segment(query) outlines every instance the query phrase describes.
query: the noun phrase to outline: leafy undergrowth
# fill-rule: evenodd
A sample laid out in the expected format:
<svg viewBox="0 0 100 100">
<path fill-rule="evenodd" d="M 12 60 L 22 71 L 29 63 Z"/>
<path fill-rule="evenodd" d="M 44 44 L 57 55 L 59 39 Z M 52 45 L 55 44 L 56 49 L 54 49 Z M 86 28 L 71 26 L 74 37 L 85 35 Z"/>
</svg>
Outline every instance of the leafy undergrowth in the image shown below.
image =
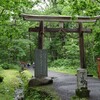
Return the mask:
<svg viewBox="0 0 100 100">
<path fill-rule="evenodd" d="M 0 76 L 4 77 L 3 82 L 0 83 L 0 100 L 14 100 L 14 94 L 16 89 L 21 87 L 23 85 L 25 90 L 25 100 L 60 100 L 56 93 L 51 85 L 38 87 L 33 88 L 29 88 L 28 89 L 27 84 L 29 80 L 32 76 L 30 72 L 26 70 L 20 73 L 19 72 L 18 70 L 12 69 L 5 70 L 1 68 L 0 69 Z M 19 78 L 21 78 L 21 80 L 22 80 L 24 84 L 21 84 L 20 83 Z"/>
<path fill-rule="evenodd" d="M 30 88 L 26 90 L 25 93 L 25 99 L 28 100 L 53 100 L 53 97 L 46 92 L 44 91 L 37 90 L 33 88 Z"/>
<path fill-rule="evenodd" d="M 47 85 L 45 86 L 40 86 L 32 88 L 27 88 L 25 91 L 25 100 L 61 100 L 59 96 L 57 94 L 52 86 L 53 85 Z"/>
<path fill-rule="evenodd" d="M 80 66 L 80 61 L 76 59 L 77 60 L 73 59 L 75 60 L 67 59 L 59 59 L 55 60 L 51 62 L 49 62 L 49 70 L 55 71 L 58 72 L 66 73 L 75 75 L 77 72 L 77 70 Z M 91 66 L 85 66 L 87 67 L 87 71 L 89 75 L 92 75 L 97 78 L 98 74 L 97 76 L 97 65 L 93 66 L 95 65 Z"/>
<path fill-rule="evenodd" d="M 71 74 L 76 74 L 78 66 L 79 66 L 79 60 L 75 59 L 77 60 L 73 60 L 69 59 L 71 60 L 67 59 L 58 59 L 56 60 L 55 60 L 50 63 L 49 64 L 50 68 L 49 66 L 49 70 L 55 71 L 58 72 L 66 73 Z"/>
</svg>

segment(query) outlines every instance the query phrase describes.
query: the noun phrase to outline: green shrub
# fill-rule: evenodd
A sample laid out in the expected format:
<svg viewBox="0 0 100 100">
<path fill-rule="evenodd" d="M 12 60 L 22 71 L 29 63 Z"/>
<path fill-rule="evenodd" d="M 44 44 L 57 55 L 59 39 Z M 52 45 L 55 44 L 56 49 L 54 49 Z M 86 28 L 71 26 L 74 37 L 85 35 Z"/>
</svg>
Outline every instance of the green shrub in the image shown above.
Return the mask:
<svg viewBox="0 0 100 100">
<path fill-rule="evenodd" d="M 9 64 L 9 68 L 11 69 L 15 69 L 19 70 L 20 68 L 18 65 L 14 64 Z"/>
<path fill-rule="evenodd" d="M 4 77 L 0 76 L 0 83 L 3 82 Z"/>
<path fill-rule="evenodd" d="M 14 64 L 4 63 L 0 65 L 0 67 L 1 67 L 6 70 L 9 69 L 15 69 L 19 70 L 20 69 L 18 65 Z"/>
<path fill-rule="evenodd" d="M 26 100 L 31 100 L 32 97 L 32 100 L 53 100 L 53 97 L 49 94 L 43 91 L 40 91 L 36 89 L 32 88 L 27 88 L 25 92 L 25 96 Z"/>
<path fill-rule="evenodd" d="M 66 66 L 68 64 L 66 60 L 64 59 L 56 59 L 58 60 L 53 60 L 55 61 L 51 62 L 50 67 L 55 67 Z"/>
<path fill-rule="evenodd" d="M 59 67 L 64 66 L 66 68 L 68 66 L 79 66 L 79 60 L 75 59 L 74 60 L 70 59 L 56 59 L 58 60 L 54 60 L 54 61 L 50 63 L 50 67 Z"/>
<path fill-rule="evenodd" d="M 0 65 L 2 66 L 1 67 L 6 70 L 9 69 L 9 64 L 8 63 L 4 63 Z"/>
</svg>

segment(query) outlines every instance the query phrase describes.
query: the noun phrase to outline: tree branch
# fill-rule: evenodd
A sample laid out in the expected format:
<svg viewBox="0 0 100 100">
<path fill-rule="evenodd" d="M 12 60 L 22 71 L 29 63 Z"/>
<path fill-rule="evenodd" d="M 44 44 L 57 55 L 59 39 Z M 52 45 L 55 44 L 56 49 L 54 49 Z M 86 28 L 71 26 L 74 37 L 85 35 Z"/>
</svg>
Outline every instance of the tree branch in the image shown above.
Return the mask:
<svg viewBox="0 0 100 100">
<path fill-rule="evenodd" d="M 2 15 L 5 9 L 2 9 L 1 14 L 0 12 L 0 17 Z"/>
<path fill-rule="evenodd" d="M 44 0 L 45 3 L 48 8 L 49 6 L 46 0 Z"/>
<path fill-rule="evenodd" d="M 100 2 L 99 0 L 96 0 L 99 4 Z"/>
</svg>

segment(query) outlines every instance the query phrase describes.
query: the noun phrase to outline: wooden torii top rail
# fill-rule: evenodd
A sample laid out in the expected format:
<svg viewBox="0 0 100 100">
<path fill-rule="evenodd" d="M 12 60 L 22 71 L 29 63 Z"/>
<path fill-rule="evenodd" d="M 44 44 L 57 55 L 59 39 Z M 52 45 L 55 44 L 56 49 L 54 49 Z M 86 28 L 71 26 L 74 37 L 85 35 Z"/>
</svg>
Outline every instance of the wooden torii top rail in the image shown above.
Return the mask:
<svg viewBox="0 0 100 100">
<path fill-rule="evenodd" d="M 74 18 L 70 16 L 58 16 L 44 15 L 36 15 L 26 14 L 22 14 L 19 16 L 23 17 L 24 20 L 28 20 L 31 21 L 29 20 L 40 21 L 53 22 L 73 22 L 71 21 L 80 22 L 86 22 L 84 23 L 90 22 L 94 22 L 98 19 L 100 19 L 100 16 L 91 17 L 89 16 L 79 16 Z"/>
</svg>

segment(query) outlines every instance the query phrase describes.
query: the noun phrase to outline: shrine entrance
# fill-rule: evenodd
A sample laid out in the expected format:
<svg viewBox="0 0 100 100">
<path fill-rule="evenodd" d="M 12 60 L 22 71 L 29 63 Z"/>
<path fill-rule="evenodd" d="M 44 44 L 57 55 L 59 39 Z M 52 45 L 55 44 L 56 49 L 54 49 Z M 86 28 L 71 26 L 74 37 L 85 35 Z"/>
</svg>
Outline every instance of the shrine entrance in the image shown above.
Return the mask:
<svg viewBox="0 0 100 100">
<path fill-rule="evenodd" d="M 79 40 L 80 56 L 80 68 L 86 69 L 84 68 L 86 68 L 85 61 L 84 46 L 84 33 L 91 33 L 92 31 L 93 30 L 89 29 L 83 27 L 83 23 L 87 23 L 92 22 L 92 23 L 96 21 L 97 19 L 97 17 L 92 17 L 94 18 L 88 17 L 78 17 L 74 19 L 72 18 L 74 17 L 64 16 L 50 16 L 40 15 L 36 15 L 22 14 L 21 17 L 23 17 L 24 20 L 30 21 L 34 21 L 39 22 L 39 27 L 31 28 L 29 28 L 29 32 L 38 32 L 38 47 L 35 51 L 35 76 L 36 78 L 47 77 L 48 72 L 47 69 L 47 51 L 43 49 L 43 39 L 45 32 L 59 32 L 60 29 L 63 33 L 63 31 L 67 33 L 67 32 L 72 33 L 78 33 L 79 35 Z M 60 26 L 60 28 L 49 28 L 44 26 L 44 22 L 58 22 Z M 78 24 L 78 27 L 74 29 L 68 29 L 63 27 L 65 22 L 73 22 Z"/>
</svg>

